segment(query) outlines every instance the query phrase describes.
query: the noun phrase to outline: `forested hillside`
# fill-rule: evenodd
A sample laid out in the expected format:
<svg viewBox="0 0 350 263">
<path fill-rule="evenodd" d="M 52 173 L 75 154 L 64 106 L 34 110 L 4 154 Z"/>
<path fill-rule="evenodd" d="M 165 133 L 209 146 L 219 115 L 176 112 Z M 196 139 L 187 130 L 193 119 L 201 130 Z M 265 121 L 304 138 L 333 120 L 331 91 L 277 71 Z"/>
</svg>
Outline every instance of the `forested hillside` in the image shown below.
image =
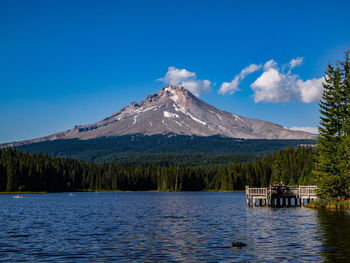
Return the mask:
<svg viewBox="0 0 350 263">
<path fill-rule="evenodd" d="M 301 144 L 315 144 L 317 140 L 270 140 L 262 139 L 248 140 L 224 137 L 222 136 L 211 136 L 205 137 L 180 135 L 172 134 L 147 136 L 138 134 L 113 137 L 103 137 L 95 139 L 86 140 L 72 139 L 49 141 L 24 145 L 17 148 L 23 151 L 31 153 L 46 153 L 51 156 L 60 157 L 69 157 L 90 162 L 107 162 L 120 160 L 124 163 L 148 163 L 159 160 L 162 165 L 164 162 L 163 153 L 172 156 L 167 160 L 178 159 L 174 165 L 180 163 L 186 165 L 225 164 L 235 161 L 242 161 L 255 160 L 265 155 L 287 147 L 296 147 Z M 158 160 L 154 157 L 157 156 Z"/>
<path fill-rule="evenodd" d="M 151 163 L 142 165 L 109 163 L 89 163 L 69 158 L 60 158 L 42 154 L 31 154 L 12 149 L 0 150 L 0 191 L 46 191 L 50 192 L 92 190 L 147 190 L 170 191 L 189 191 L 212 190 L 219 191 L 242 190 L 245 185 L 256 186 L 263 186 L 282 181 L 288 184 L 307 184 L 312 183 L 311 171 L 313 164 L 312 160 L 315 153 L 313 148 L 297 147 L 278 151 L 259 160 L 252 162 L 234 162 L 229 165 L 183 166 L 171 164 L 156 165 Z"/>
</svg>

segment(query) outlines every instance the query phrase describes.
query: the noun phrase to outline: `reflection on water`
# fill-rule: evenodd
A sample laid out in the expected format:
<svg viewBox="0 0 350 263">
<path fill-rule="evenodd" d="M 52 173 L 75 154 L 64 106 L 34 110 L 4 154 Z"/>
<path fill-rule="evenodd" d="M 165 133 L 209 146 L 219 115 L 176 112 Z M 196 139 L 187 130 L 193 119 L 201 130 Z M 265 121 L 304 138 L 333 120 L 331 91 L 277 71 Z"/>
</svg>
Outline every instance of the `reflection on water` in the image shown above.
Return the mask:
<svg viewBox="0 0 350 263">
<path fill-rule="evenodd" d="M 317 210 L 317 214 L 322 240 L 322 244 L 323 244 L 321 253 L 325 261 L 330 262 L 350 262 L 350 215 L 349 211 L 335 211 L 323 209 Z"/>
<path fill-rule="evenodd" d="M 349 257 L 349 251 L 345 249 L 350 246 L 349 214 L 343 213 L 332 213 L 303 208 L 270 208 L 266 207 L 246 208 L 244 193 L 208 193 L 202 192 L 194 193 L 76 193 L 72 196 L 64 194 L 23 195 L 22 199 L 15 199 L 8 195 L 0 195 L 0 261 L 10 261 L 55 262 L 59 261 L 76 262 L 134 261 L 163 262 L 175 261 L 182 262 L 224 261 L 237 262 L 243 261 L 264 262 L 340 261 Z M 247 243 L 248 247 L 238 248 L 231 246 L 232 240 Z"/>
</svg>

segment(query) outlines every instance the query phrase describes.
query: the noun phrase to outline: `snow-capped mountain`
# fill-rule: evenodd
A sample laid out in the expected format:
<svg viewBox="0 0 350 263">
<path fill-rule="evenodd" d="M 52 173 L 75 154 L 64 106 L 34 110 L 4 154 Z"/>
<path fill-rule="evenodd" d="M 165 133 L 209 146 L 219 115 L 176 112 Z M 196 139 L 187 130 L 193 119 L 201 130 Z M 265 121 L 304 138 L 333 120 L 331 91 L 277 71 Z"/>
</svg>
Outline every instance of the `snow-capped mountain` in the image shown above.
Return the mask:
<svg viewBox="0 0 350 263">
<path fill-rule="evenodd" d="M 289 130 L 279 125 L 270 122 L 239 116 L 235 114 L 220 110 L 206 103 L 193 95 L 187 90 L 180 86 L 168 86 L 163 88 L 157 93 L 152 95 L 148 95 L 146 99 L 138 103 L 135 102 L 106 118 L 93 124 L 87 125 L 79 125 L 70 130 L 31 140 L 7 144 L 6 146 L 16 146 L 49 140 L 78 138 L 83 140 L 101 137 L 116 136 L 131 134 L 141 134 L 148 135 L 174 133 L 176 134 L 204 136 L 219 135 L 236 138 L 253 139 L 314 139 L 316 135 L 305 132 Z"/>
</svg>

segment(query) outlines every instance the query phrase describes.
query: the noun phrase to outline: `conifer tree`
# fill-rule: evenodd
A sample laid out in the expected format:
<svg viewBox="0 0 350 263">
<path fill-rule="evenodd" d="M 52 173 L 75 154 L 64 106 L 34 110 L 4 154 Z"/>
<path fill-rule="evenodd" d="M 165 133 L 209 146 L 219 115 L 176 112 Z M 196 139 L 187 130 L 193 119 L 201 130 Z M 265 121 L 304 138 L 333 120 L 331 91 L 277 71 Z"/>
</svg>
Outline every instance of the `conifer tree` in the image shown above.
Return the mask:
<svg viewBox="0 0 350 263">
<path fill-rule="evenodd" d="M 7 182 L 6 191 L 10 191 L 9 192 L 13 191 L 17 191 L 17 183 L 18 171 L 16 162 L 13 159 L 15 158 L 12 156 L 10 156 L 7 166 Z M 13 154 L 12 152 L 11 154 Z"/>
<path fill-rule="evenodd" d="M 345 197 L 348 186 L 347 178 L 344 174 L 344 169 L 342 165 L 344 157 L 345 143 L 347 137 L 344 130 L 346 129 L 344 125 L 347 121 L 349 114 L 349 98 L 350 94 L 344 78 L 345 64 L 348 64 L 348 55 L 347 53 L 345 63 L 340 63 L 341 69 L 339 65 L 335 68 L 329 63 L 323 86 L 324 90 L 322 98 L 319 104 L 320 108 L 321 118 L 319 130 L 320 135 L 318 139 L 317 153 L 314 173 L 317 179 L 317 183 L 319 187 L 319 196 L 323 199 L 341 198 Z"/>
<path fill-rule="evenodd" d="M 345 183 L 347 186 L 347 191 L 350 192 L 350 60 L 349 51 L 347 51 L 345 55 L 345 61 L 341 62 L 343 78 L 342 84 L 343 86 L 345 100 L 344 105 L 345 103 L 346 109 L 345 107 L 346 112 L 342 129 L 344 135 L 342 141 L 340 145 L 338 154 L 340 166 L 339 168 L 342 175 L 344 177 Z"/>
</svg>

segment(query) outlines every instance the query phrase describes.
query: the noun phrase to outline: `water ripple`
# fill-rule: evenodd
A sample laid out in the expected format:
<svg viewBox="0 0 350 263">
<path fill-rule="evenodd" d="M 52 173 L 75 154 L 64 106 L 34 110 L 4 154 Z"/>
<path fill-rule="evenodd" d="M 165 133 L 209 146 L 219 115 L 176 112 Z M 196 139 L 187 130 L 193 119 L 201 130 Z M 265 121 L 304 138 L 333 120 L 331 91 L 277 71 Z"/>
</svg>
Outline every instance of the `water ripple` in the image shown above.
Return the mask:
<svg viewBox="0 0 350 263">
<path fill-rule="evenodd" d="M 245 208 L 244 193 L 200 193 L 75 193 L 74 197 L 66 194 L 27 194 L 21 199 L 13 199 L 11 195 L 0 195 L 0 262 L 14 261 L 19 262 L 104 262 L 108 261 L 133 262 L 220 262 L 285 262 L 324 261 L 328 262 L 343 261 L 350 258 L 350 213 L 319 211 L 302 208 L 287 208 L 273 209 L 265 207 Z M 248 247 L 238 248 L 230 246 L 233 240 L 247 243 Z"/>
</svg>

